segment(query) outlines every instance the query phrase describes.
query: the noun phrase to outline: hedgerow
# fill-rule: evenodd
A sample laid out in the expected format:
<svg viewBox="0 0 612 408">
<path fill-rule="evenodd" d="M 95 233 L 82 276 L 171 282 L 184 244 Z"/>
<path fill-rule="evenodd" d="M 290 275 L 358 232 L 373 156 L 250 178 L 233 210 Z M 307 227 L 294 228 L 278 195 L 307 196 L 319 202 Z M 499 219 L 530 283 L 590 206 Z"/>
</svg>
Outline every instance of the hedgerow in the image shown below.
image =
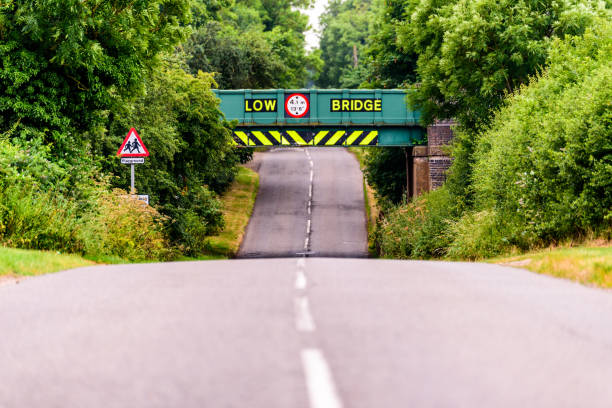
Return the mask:
<svg viewBox="0 0 612 408">
<path fill-rule="evenodd" d="M 458 139 L 474 139 L 473 174 L 466 184 L 474 202 L 454 212 L 450 211 L 437 222 L 438 229 L 431 229 L 441 206 L 455 210 L 459 204 L 451 193 L 438 201 L 445 193 L 433 192 L 407 205 L 396 207 L 387 217 L 389 221 L 382 225 L 382 252 L 387 256 L 410 257 L 431 257 L 443 255 L 455 258 L 478 258 L 500 254 L 515 248 L 523 249 L 547 245 L 565 240 L 597 235 L 609 238 L 612 230 L 612 85 L 612 25 L 608 19 L 600 19 L 581 36 L 570 36 L 552 41 L 546 69 L 508 98 L 504 106 L 496 113 L 491 125 L 481 132 L 470 135 L 465 129 L 459 132 Z M 447 243 L 440 248 L 435 245 L 423 251 L 418 242 L 439 242 L 443 236 Z M 456 156 L 453 168 L 461 168 L 464 157 Z M 408 232 L 398 231 L 394 223 L 405 223 Z"/>
</svg>

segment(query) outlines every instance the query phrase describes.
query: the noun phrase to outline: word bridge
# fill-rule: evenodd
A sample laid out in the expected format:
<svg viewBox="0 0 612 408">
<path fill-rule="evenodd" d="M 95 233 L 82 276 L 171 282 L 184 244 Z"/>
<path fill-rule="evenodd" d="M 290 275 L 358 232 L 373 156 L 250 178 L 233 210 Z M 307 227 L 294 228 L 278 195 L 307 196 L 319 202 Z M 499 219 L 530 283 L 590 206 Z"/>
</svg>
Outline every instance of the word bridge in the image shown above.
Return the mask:
<svg viewBox="0 0 612 408">
<path fill-rule="evenodd" d="M 419 125 L 419 112 L 407 109 L 405 90 L 288 90 L 278 89 L 276 90 L 216 90 L 216 95 L 221 99 L 220 108 L 226 119 L 238 123 L 233 132 L 233 140 L 236 145 L 248 147 L 267 146 L 413 146 L 424 143 L 426 129 Z"/>
</svg>

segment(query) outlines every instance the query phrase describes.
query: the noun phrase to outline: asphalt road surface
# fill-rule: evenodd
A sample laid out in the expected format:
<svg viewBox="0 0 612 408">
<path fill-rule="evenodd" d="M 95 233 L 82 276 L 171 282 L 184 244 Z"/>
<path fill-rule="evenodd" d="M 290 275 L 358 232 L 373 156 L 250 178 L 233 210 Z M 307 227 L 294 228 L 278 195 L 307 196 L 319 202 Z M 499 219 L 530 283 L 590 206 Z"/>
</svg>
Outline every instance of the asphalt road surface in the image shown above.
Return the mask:
<svg viewBox="0 0 612 408">
<path fill-rule="evenodd" d="M 258 170 L 260 177 L 260 186 L 254 209 L 238 257 L 242 258 L 299 256 L 306 253 L 310 256 L 357 257 L 367 257 L 367 232 L 362 175 L 357 160 L 344 148 L 279 148 L 261 154 Z"/>
<path fill-rule="evenodd" d="M 486 407 L 612 407 L 612 294 L 516 269 L 489 265 L 322 258 L 290 258 L 105 266 L 79 269 L 0 285 L 0 407 L 222 407 L 275 408 Z"/>
</svg>

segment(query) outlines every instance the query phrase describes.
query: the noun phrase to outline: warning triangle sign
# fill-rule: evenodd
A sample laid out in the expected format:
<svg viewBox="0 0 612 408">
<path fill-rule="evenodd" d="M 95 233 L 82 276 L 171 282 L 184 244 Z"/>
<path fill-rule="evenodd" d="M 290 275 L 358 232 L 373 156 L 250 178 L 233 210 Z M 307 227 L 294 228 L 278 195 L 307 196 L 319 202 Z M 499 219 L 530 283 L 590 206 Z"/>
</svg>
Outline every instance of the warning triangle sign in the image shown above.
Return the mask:
<svg viewBox="0 0 612 408">
<path fill-rule="evenodd" d="M 149 152 L 135 129 L 131 128 L 127 134 L 121 146 L 117 152 L 117 155 L 123 157 L 149 157 Z"/>
</svg>

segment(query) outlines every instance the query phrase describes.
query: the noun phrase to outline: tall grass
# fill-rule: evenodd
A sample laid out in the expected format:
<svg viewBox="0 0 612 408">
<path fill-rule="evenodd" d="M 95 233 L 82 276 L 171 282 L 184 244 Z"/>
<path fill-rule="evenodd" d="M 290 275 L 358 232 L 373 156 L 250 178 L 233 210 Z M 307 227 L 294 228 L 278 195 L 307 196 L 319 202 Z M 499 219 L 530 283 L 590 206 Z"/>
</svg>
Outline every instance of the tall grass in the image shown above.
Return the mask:
<svg viewBox="0 0 612 408">
<path fill-rule="evenodd" d="M 87 205 L 83 205 L 60 194 L 52 192 L 37 192 L 18 185 L 0 190 L 0 242 L 5 246 L 18 248 L 52 250 L 88 255 L 93 257 L 108 256 L 117 256 L 125 260 L 136 261 L 151 259 L 167 259 L 172 256 L 173 250 L 164 233 L 164 220 L 157 211 L 136 200 L 131 199 L 120 190 L 109 192 L 101 190 Z"/>
</svg>

